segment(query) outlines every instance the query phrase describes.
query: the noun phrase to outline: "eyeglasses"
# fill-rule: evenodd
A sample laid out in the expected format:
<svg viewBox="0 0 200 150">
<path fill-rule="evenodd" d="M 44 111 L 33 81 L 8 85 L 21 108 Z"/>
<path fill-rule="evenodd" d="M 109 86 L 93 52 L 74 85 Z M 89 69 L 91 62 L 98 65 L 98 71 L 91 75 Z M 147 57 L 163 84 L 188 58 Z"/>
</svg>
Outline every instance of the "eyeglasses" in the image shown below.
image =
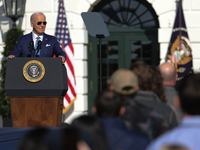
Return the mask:
<svg viewBox="0 0 200 150">
<path fill-rule="evenodd" d="M 36 25 L 41 25 L 43 23 L 43 25 L 46 25 L 48 23 L 46 21 L 42 22 L 41 21 L 36 23 L 38 24 Z"/>
</svg>

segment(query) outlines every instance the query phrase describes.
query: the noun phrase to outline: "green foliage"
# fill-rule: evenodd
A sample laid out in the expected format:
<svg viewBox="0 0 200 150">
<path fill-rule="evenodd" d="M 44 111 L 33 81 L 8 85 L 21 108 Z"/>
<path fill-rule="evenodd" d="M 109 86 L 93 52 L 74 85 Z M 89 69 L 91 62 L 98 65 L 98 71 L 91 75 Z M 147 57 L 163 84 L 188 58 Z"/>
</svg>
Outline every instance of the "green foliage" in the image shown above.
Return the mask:
<svg viewBox="0 0 200 150">
<path fill-rule="evenodd" d="M 5 36 L 4 39 L 5 44 L 4 51 L 2 53 L 4 57 L 1 62 L 2 67 L 1 68 L 0 74 L 1 80 L 0 84 L 2 89 L 0 91 L 0 116 L 2 116 L 2 118 L 11 118 L 10 102 L 9 98 L 6 94 L 4 89 L 5 83 L 6 66 L 7 62 L 5 58 L 10 54 L 16 45 L 19 37 L 22 36 L 24 31 L 22 29 L 18 28 L 14 29 L 11 29 L 7 31 Z"/>
</svg>

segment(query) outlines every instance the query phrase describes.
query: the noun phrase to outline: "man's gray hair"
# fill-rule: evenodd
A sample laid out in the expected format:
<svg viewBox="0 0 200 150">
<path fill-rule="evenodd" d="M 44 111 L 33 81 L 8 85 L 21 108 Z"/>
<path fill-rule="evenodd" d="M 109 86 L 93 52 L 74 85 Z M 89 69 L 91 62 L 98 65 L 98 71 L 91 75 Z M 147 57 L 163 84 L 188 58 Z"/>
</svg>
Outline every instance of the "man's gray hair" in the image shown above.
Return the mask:
<svg viewBox="0 0 200 150">
<path fill-rule="evenodd" d="M 37 15 L 42 15 L 46 16 L 41 12 L 36 12 L 32 14 L 30 18 L 30 21 L 33 22 L 34 20 L 34 16 Z"/>
</svg>

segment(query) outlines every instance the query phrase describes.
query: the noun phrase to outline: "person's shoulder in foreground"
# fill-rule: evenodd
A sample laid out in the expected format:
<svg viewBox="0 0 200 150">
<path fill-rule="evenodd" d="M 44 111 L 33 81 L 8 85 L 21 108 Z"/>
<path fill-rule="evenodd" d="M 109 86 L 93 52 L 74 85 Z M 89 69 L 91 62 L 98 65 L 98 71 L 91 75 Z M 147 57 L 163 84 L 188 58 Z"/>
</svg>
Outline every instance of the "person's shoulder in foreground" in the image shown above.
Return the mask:
<svg viewBox="0 0 200 150">
<path fill-rule="evenodd" d="M 190 74 L 182 79 L 179 86 L 179 95 L 175 97 L 175 104 L 176 106 L 181 108 L 183 112 L 183 118 L 179 126 L 161 136 L 150 144 L 147 149 L 148 150 L 160 150 L 161 147 L 168 144 L 180 144 L 192 150 L 199 150 L 200 136 L 200 108 L 199 110 L 200 104 L 200 100 L 199 102 L 200 96 L 200 91 L 199 93 L 200 85 L 200 74 Z"/>
<path fill-rule="evenodd" d="M 200 126 L 200 117 L 191 117 L 183 119 L 179 127 L 175 128 L 172 130 L 161 136 L 154 141 L 148 146 L 146 150 L 160 150 L 161 147 L 172 144 L 182 145 L 192 150 L 199 150 L 200 136 L 200 131 L 198 126 Z"/>
</svg>

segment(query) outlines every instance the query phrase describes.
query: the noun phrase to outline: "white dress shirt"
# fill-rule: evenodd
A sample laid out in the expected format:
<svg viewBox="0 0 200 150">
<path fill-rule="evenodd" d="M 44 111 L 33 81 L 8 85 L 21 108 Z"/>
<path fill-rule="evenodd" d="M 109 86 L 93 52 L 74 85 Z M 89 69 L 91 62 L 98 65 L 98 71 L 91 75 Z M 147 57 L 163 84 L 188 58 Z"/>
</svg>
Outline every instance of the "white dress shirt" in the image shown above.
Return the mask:
<svg viewBox="0 0 200 150">
<path fill-rule="evenodd" d="M 32 38 L 34 43 L 34 47 L 35 47 L 36 41 L 37 39 L 35 38 L 39 37 L 32 31 Z M 39 36 L 41 41 L 43 41 L 43 34 Z"/>
</svg>

